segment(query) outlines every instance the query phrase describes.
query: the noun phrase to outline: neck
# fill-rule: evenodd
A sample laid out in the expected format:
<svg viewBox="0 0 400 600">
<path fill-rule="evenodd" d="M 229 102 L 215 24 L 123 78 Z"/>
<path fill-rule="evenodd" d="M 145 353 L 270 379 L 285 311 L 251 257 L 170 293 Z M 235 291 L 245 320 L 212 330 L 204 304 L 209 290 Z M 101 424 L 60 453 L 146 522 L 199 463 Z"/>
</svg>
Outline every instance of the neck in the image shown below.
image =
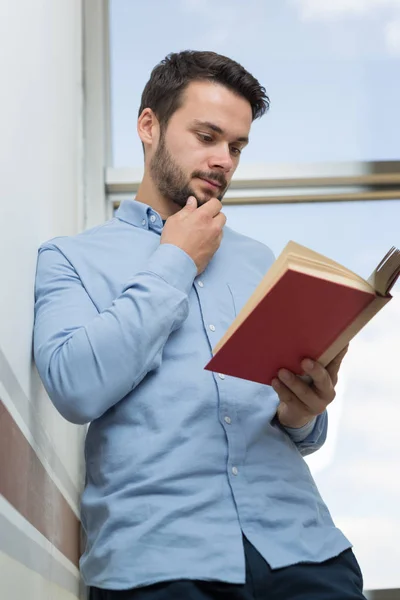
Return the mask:
<svg viewBox="0 0 400 600">
<path fill-rule="evenodd" d="M 137 192 L 135 199 L 152 207 L 157 212 L 158 212 L 163 220 L 174 214 L 180 210 L 179 206 L 170 200 L 161 195 L 157 188 L 148 174 L 145 169 L 144 175 Z"/>
</svg>

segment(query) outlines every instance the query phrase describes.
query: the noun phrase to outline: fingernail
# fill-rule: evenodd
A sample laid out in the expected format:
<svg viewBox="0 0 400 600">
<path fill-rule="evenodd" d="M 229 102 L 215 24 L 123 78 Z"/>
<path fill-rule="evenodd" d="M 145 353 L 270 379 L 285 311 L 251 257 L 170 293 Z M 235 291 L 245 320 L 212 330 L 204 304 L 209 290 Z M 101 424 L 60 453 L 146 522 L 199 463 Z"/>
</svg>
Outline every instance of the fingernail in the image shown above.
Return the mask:
<svg viewBox="0 0 400 600">
<path fill-rule="evenodd" d="M 291 374 L 289 371 L 285 370 L 281 370 L 280 372 L 279 370 L 279 378 L 283 380 L 284 381 L 289 381 L 291 378 Z"/>
<path fill-rule="evenodd" d="M 274 378 L 271 383 L 271 385 L 274 389 L 278 389 L 279 387 L 279 380 L 276 378 Z"/>
<path fill-rule="evenodd" d="M 189 206 L 194 204 L 195 200 L 194 197 L 189 197 L 187 201 L 187 205 L 189 205 Z"/>
<path fill-rule="evenodd" d="M 314 367 L 314 362 L 309 359 L 307 359 L 302 362 L 302 367 L 305 371 L 309 371 L 313 369 Z"/>
</svg>

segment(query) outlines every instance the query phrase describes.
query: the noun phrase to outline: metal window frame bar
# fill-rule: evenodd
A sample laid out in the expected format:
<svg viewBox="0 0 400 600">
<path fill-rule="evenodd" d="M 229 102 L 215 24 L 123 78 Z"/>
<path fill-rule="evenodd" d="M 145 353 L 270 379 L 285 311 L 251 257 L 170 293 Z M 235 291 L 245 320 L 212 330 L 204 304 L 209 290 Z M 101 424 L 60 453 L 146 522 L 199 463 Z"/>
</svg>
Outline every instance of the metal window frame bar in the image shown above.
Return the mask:
<svg viewBox="0 0 400 600">
<path fill-rule="evenodd" d="M 364 592 L 367 600 L 400 600 L 400 588 L 391 588 L 393 589 L 373 590 Z"/>
<path fill-rule="evenodd" d="M 245 165 L 239 168 L 224 199 L 224 204 L 259 204 L 305 202 L 333 202 L 400 199 L 400 161 L 358 161 L 360 162 L 287 164 Z M 107 168 L 106 173 L 106 192 L 109 202 L 115 208 L 124 198 L 130 198 L 137 192 L 143 173 L 143 168 Z"/>
<path fill-rule="evenodd" d="M 111 132 L 111 92 L 110 79 L 109 0 L 82 0 L 83 20 L 83 93 L 84 147 L 84 183 L 83 230 L 102 223 L 108 218 L 108 204 L 106 195 L 105 176 L 106 167 L 112 163 Z"/>
</svg>

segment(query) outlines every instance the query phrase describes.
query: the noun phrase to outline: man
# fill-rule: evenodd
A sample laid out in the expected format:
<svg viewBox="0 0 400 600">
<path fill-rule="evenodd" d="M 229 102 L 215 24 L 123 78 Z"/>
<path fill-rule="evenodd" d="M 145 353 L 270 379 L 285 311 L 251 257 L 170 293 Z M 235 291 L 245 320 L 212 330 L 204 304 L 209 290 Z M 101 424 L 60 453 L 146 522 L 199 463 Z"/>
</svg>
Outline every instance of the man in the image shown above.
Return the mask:
<svg viewBox="0 0 400 600">
<path fill-rule="evenodd" d="M 327 425 L 326 407 L 331 401 L 343 352 L 326 369 L 309 359 L 303 365 L 312 385 L 282 369 L 271 387 L 204 371 L 213 348 L 274 260 L 270 249 L 227 228 L 220 204 L 248 140 L 252 121 L 266 111 L 269 101 L 258 81 L 236 62 L 213 53 L 187 51 L 171 55 L 155 67 L 143 93 L 137 129 L 145 151 L 145 171 L 136 199 L 122 204 L 113 220 L 77 236 L 52 240 L 40 248 L 36 281 L 35 359 L 48 394 L 63 416 L 74 423 L 90 423 L 86 443 L 87 482 L 82 501 L 82 523 L 88 538 L 80 568 L 93 600 L 240 599 L 362 599 L 362 576 L 347 539 L 335 527 L 301 455 L 316 451 L 325 441 Z"/>
</svg>

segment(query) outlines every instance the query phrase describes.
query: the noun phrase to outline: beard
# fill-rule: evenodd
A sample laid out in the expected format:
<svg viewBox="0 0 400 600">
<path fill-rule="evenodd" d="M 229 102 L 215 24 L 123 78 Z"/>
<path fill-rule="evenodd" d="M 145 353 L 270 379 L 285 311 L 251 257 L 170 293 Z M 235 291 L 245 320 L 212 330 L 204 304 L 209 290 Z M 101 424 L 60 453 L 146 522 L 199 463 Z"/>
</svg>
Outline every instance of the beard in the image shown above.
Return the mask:
<svg viewBox="0 0 400 600">
<path fill-rule="evenodd" d="M 228 185 L 225 176 L 220 172 L 212 172 L 194 171 L 188 179 L 184 172 L 175 161 L 166 146 L 164 133 L 161 133 L 159 144 L 155 153 L 150 163 L 150 172 L 153 180 L 162 196 L 172 201 L 181 207 L 185 206 L 189 196 L 195 196 L 199 206 L 203 204 L 213 197 L 216 197 L 221 201 L 226 191 Z M 195 193 L 190 185 L 190 181 L 194 178 L 208 179 L 220 185 L 219 191 L 221 192 L 217 197 L 211 189 L 204 192 L 202 197 Z"/>
</svg>

